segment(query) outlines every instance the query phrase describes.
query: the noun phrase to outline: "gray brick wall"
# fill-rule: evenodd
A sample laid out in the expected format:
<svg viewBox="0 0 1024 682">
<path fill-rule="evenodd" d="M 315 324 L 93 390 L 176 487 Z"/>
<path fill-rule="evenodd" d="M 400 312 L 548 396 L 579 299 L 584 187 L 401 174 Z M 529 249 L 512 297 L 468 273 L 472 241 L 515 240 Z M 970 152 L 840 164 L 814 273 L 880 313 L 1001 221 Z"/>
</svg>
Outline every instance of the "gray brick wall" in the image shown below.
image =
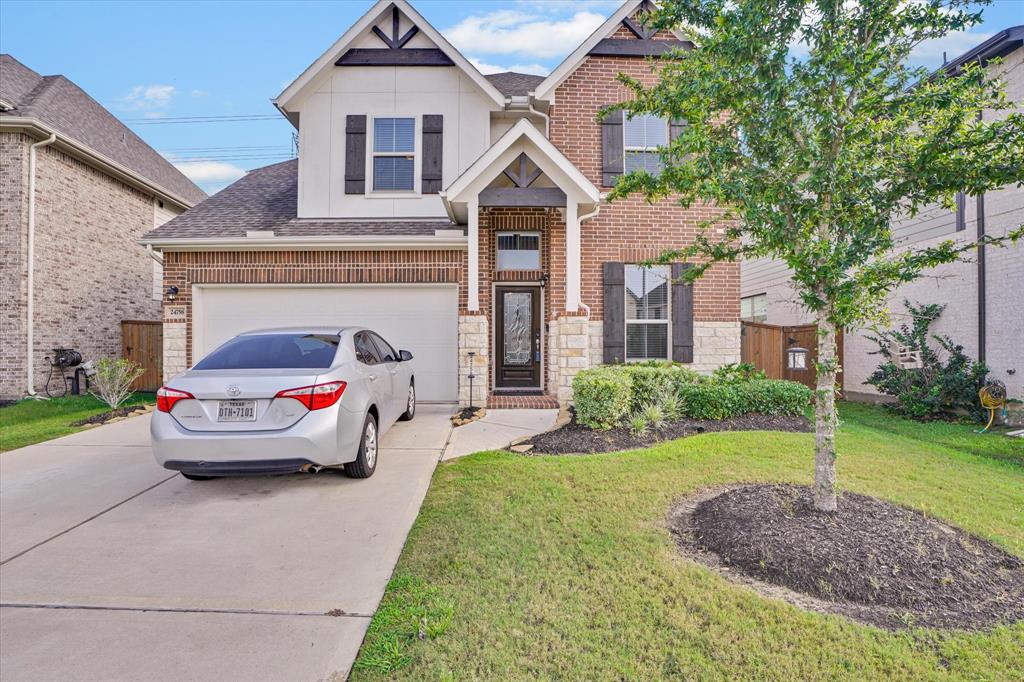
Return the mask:
<svg viewBox="0 0 1024 682">
<path fill-rule="evenodd" d="M 150 258 L 135 241 L 155 223 L 153 197 L 129 186 L 50 146 L 37 151 L 34 357 L 36 390 L 42 393 L 49 368 L 45 358 L 57 346 L 75 347 L 88 359 L 121 356 L 121 321 L 127 319 L 159 320 L 160 303 L 152 299 L 153 271 Z M 0 196 L 4 201 L 2 229 L 4 249 L 2 281 L 4 288 L 3 333 L 0 351 L 0 397 L 11 398 L 25 394 L 25 294 L 26 264 L 24 255 L 27 224 L 27 209 L 6 210 L 9 195 L 27 200 L 27 167 L 18 184 L 10 177 L 21 158 L 27 166 L 29 140 L 24 135 L 0 135 Z M 15 259 L 8 252 L 22 254 Z"/>
</svg>

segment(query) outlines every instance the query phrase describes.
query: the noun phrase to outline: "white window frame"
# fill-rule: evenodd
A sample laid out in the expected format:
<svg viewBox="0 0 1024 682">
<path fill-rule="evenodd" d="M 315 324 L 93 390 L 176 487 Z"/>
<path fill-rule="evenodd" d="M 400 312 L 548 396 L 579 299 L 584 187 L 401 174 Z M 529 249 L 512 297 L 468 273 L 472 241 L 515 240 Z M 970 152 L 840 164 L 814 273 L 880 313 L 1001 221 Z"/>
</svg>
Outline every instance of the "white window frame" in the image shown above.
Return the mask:
<svg viewBox="0 0 1024 682">
<path fill-rule="evenodd" d="M 761 293 L 741 297 L 741 320 L 744 321 L 763 323 L 767 321 L 767 294 L 763 292 Z M 756 308 L 754 304 L 757 299 L 764 299 L 765 309 L 764 319 L 757 319 L 758 317 L 755 312 Z M 743 316 L 743 304 L 748 301 L 750 302 L 750 316 Z"/>
<path fill-rule="evenodd" d="M 628 146 L 626 142 L 626 128 L 630 120 L 629 115 L 624 115 L 622 128 L 623 142 L 623 173 L 627 175 L 630 171 L 626 169 L 626 160 L 630 152 L 652 153 L 658 154 L 658 145 L 641 147 L 633 146 Z M 661 117 L 654 117 L 659 119 L 664 125 L 666 133 L 666 141 L 671 143 L 671 134 L 670 121 Z"/>
<path fill-rule="evenodd" d="M 420 164 L 416 162 L 420 156 L 421 127 L 422 123 L 419 115 L 411 114 L 385 113 L 380 115 L 372 114 L 368 116 L 370 124 L 367 136 L 367 165 L 365 173 L 369 183 L 370 190 L 367 194 L 378 198 L 403 197 L 420 194 Z M 376 127 L 378 119 L 411 119 L 413 123 L 413 152 L 376 152 L 374 144 Z M 375 185 L 374 161 L 378 157 L 411 157 L 413 164 L 413 185 L 411 189 L 386 189 L 378 190 Z"/>
<path fill-rule="evenodd" d="M 667 317 L 663 320 L 649 319 L 629 319 L 628 314 L 628 278 L 625 271 L 623 284 L 624 296 L 623 300 L 624 312 L 624 340 L 623 353 L 626 362 L 641 362 L 649 360 L 661 360 L 672 361 L 672 285 L 671 266 L 665 265 L 655 265 L 649 268 L 643 268 L 638 264 L 627 263 L 623 265 L 627 271 L 630 267 L 651 270 L 658 270 L 665 273 L 667 287 L 666 308 Z M 666 341 L 666 356 L 662 358 L 643 357 L 639 358 L 630 358 L 628 348 L 628 333 L 631 324 L 639 324 L 646 325 L 663 324 L 667 326 Z"/>
<path fill-rule="evenodd" d="M 540 231 L 520 230 L 503 230 L 495 232 L 495 270 L 501 272 L 509 272 L 524 271 L 524 268 L 507 268 L 501 267 L 499 263 L 500 241 L 500 237 L 511 235 L 537 237 L 537 266 L 534 268 L 526 268 L 525 271 L 529 271 L 540 270 L 542 266 L 542 254 L 541 239 L 542 235 Z"/>
</svg>

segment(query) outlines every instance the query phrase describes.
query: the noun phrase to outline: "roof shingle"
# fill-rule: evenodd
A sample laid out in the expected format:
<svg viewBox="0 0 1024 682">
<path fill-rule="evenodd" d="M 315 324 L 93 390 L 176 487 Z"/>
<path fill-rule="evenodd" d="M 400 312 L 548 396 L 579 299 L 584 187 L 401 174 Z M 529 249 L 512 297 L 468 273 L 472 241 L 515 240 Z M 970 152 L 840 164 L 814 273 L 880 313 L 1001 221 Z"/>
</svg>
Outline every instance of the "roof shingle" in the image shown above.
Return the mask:
<svg viewBox="0 0 1024 682">
<path fill-rule="evenodd" d="M 535 89 L 537 85 L 544 81 L 545 77 L 536 75 L 513 72 L 504 72 L 493 74 L 485 75 L 485 78 L 501 92 L 507 96 L 525 96 Z"/>
<path fill-rule="evenodd" d="M 129 169 L 150 182 L 193 204 L 203 201 L 207 195 L 168 161 L 159 154 L 77 85 L 63 76 L 42 76 L 19 62 L 8 54 L 0 54 L 0 99 L 14 107 L 8 111 L 0 111 L 0 117 L 35 118 Z"/>
<path fill-rule="evenodd" d="M 143 240 L 245 238 L 248 231 L 274 231 L 274 237 L 370 236 L 433 236 L 436 230 L 464 229 L 446 220 L 404 219 L 301 219 L 297 217 L 297 160 L 293 159 L 253 170 L 245 176 L 195 207 L 144 235 Z"/>
</svg>

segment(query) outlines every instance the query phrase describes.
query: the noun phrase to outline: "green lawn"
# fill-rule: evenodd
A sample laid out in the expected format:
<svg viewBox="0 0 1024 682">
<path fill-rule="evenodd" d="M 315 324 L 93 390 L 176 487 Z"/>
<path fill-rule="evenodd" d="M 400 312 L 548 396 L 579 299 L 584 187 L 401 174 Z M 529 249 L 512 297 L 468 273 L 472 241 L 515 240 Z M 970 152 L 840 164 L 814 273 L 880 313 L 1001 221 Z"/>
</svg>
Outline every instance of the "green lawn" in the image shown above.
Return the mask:
<svg viewBox="0 0 1024 682">
<path fill-rule="evenodd" d="M 812 435 L 783 433 L 716 433 L 683 439 L 641 451 L 573 457 L 531 457 L 502 453 L 482 453 L 441 465 L 357 661 L 353 679 L 503 679 L 629 680 L 680 679 L 1020 679 L 1024 674 L 1024 623 L 979 634 L 913 630 L 894 633 L 853 623 L 841 617 L 809 613 L 731 583 L 679 556 L 665 527 L 666 512 L 675 499 L 705 486 L 736 481 L 790 481 L 809 484 L 812 471 Z M 1024 441 L 973 433 L 970 426 L 942 424 L 920 425 L 897 419 L 872 406 L 842 405 L 839 476 L 842 488 L 886 498 L 940 517 L 1024 555 Z"/>
<path fill-rule="evenodd" d="M 92 396 L 69 396 L 64 398 L 54 399 L 46 401 L 27 399 L 6 407 L 0 408 L 0 452 L 14 449 L 66 435 L 78 431 L 82 427 L 73 427 L 71 423 L 109 410 L 108 406 Z M 155 402 L 155 394 L 138 393 L 132 395 L 124 405 L 151 404 Z"/>
</svg>

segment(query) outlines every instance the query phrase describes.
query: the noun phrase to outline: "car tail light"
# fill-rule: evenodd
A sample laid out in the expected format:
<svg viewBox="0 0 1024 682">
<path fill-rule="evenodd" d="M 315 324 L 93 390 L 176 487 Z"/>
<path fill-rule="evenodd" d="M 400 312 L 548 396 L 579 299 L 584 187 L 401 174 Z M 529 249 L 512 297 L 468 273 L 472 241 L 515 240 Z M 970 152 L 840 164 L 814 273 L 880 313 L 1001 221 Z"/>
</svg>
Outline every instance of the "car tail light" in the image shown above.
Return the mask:
<svg viewBox="0 0 1024 682">
<path fill-rule="evenodd" d="M 341 397 L 347 385 L 345 381 L 336 381 L 316 385 L 284 390 L 276 394 L 275 398 L 291 398 L 297 400 L 310 410 L 316 410 L 325 408 L 335 404 Z"/>
<path fill-rule="evenodd" d="M 157 390 L 157 409 L 162 412 L 170 413 L 176 403 L 183 400 L 195 399 L 193 395 L 185 391 L 174 389 L 164 386 Z"/>
</svg>

